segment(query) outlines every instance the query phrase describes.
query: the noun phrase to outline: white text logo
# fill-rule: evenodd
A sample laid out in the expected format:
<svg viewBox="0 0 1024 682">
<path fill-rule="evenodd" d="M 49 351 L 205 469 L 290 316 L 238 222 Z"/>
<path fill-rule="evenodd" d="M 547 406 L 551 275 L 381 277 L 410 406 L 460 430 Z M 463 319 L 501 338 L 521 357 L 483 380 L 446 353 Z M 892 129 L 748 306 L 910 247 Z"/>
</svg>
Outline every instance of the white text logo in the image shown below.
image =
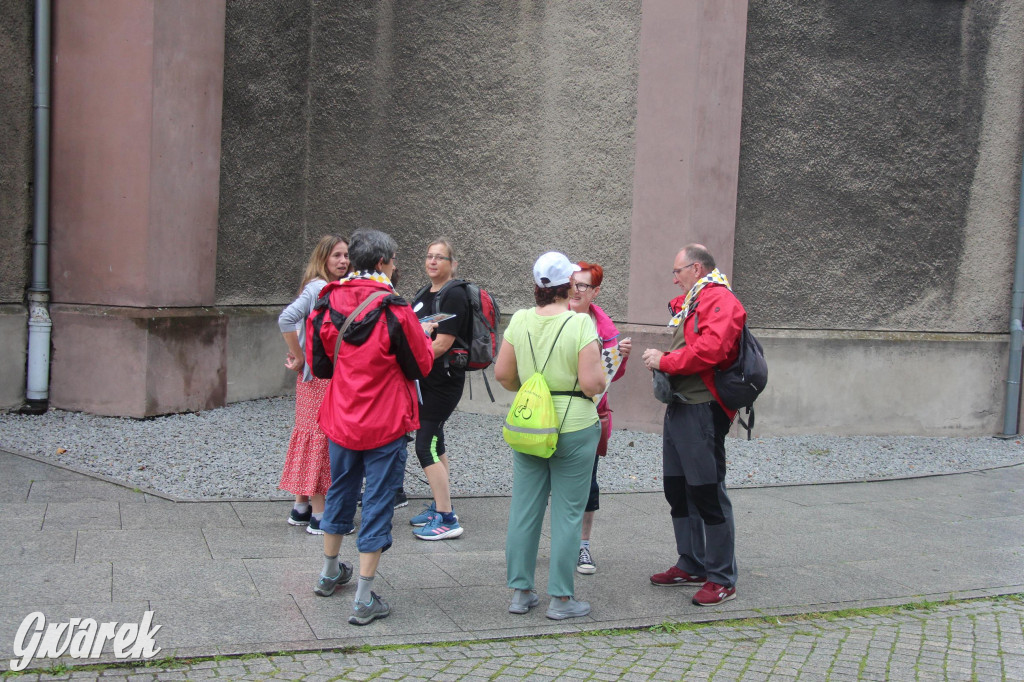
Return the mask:
<svg viewBox="0 0 1024 682">
<path fill-rule="evenodd" d="M 46 624 L 44 613 L 34 611 L 23 620 L 16 634 L 13 651 L 19 659 L 10 659 L 10 670 L 15 671 L 24 670 L 33 658 L 58 658 L 66 653 L 73 658 L 99 658 L 106 641 L 112 641 L 114 655 L 119 659 L 150 659 L 162 649 L 155 646 L 154 636 L 163 625 L 152 626 L 153 611 L 146 611 L 140 624 L 124 622 L 119 628 L 117 622 L 98 623 L 92 618 L 72 618 L 67 622 Z"/>
</svg>

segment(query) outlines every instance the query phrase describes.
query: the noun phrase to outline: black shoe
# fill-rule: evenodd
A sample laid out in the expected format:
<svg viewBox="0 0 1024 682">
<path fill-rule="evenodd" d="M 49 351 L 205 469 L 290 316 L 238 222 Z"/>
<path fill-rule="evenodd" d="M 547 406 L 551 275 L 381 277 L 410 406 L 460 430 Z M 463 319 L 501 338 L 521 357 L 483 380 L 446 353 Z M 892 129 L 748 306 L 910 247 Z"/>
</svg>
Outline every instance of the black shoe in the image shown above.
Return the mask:
<svg viewBox="0 0 1024 682">
<path fill-rule="evenodd" d="M 305 513 L 301 514 L 292 507 L 288 521 L 289 524 L 295 526 L 301 526 L 308 525 L 310 520 L 312 517 L 312 511 L 311 506 L 307 508 Z"/>
<path fill-rule="evenodd" d="M 408 499 L 406 494 L 403 489 L 400 488 L 395 495 L 394 500 L 394 508 L 397 509 L 408 505 Z"/>
</svg>

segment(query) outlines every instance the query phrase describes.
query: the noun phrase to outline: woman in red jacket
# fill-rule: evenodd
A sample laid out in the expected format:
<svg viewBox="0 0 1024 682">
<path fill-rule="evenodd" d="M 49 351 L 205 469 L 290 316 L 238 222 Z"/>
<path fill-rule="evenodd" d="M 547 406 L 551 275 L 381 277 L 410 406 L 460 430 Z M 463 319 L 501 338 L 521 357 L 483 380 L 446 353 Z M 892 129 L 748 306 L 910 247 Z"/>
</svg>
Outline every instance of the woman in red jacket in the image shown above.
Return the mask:
<svg viewBox="0 0 1024 682">
<path fill-rule="evenodd" d="M 434 358 L 429 336 L 437 324 L 420 324 L 408 303 L 393 292 L 396 244 L 390 236 L 377 230 L 359 230 L 351 236 L 349 251 L 353 271 L 339 282 L 328 284 L 321 294 L 319 305 L 307 322 L 307 336 L 315 341 L 307 346 L 307 360 L 316 373 L 324 366 L 325 355 L 333 361 L 332 382 L 319 413 L 319 425 L 329 440 L 332 482 L 326 496 L 325 513 L 320 527 L 324 532 L 324 566 L 314 593 L 327 597 L 353 577 L 352 567 L 337 560 L 344 534 L 351 531 L 361 482 L 365 479 L 360 527 L 356 542 L 359 553 L 359 577 L 350 624 L 364 625 L 390 614 L 390 606 L 371 590 L 380 555 L 392 545 L 393 498 L 403 479 L 407 455 L 405 433 L 419 428 L 417 393 L 414 380 L 423 378 L 430 371 Z M 352 319 L 338 342 L 338 333 L 351 315 Z"/>
</svg>

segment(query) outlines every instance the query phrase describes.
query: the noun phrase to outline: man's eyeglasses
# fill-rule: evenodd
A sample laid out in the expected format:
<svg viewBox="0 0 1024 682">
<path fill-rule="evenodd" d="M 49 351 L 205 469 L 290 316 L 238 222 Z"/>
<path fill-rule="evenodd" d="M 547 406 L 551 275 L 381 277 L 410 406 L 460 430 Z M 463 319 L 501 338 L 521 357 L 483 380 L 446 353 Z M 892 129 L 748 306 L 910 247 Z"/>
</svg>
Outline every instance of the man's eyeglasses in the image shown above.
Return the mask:
<svg viewBox="0 0 1024 682">
<path fill-rule="evenodd" d="M 585 293 L 589 290 L 597 288 L 594 285 L 580 282 L 572 284 L 578 293 Z"/>
<path fill-rule="evenodd" d="M 691 262 L 691 263 L 683 266 L 679 268 L 675 268 L 671 271 L 674 276 L 678 276 L 678 274 L 690 267 L 697 264 L 696 262 Z"/>
<path fill-rule="evenodd" d="M 438 254 L 432 254 L 428 253 L 426 256 L 426 261 L 450 261 L 453 260 L 449 257 Z"/>
</svg>

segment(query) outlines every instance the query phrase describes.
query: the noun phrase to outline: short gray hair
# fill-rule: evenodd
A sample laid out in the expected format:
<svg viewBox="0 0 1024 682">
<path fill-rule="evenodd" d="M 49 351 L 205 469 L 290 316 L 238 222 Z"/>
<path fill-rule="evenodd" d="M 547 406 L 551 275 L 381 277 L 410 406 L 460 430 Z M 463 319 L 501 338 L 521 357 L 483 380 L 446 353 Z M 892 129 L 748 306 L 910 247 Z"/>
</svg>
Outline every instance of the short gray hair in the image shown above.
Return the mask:
<svg viewBox="0 0 1024 682">
<path fill-rule="evenodd" d="M 397 251 L 397 242 L 389 235 L 381 231 L 372 229 L 359 229 L 351 235 L 349 245 L 349 256 L 353 269 L 365 272 L 375 270 L 378 262 L 389 263 Z"/>
<path fill-rule="evenodd" d="M 715 260 L 707 248 L 699 244 L 689 244 L 683 248 L 686 254 L 686 258 L 690 261 L 699 263 L 709 272 L 713 271 L 716 267 Z"/>
</svg>

